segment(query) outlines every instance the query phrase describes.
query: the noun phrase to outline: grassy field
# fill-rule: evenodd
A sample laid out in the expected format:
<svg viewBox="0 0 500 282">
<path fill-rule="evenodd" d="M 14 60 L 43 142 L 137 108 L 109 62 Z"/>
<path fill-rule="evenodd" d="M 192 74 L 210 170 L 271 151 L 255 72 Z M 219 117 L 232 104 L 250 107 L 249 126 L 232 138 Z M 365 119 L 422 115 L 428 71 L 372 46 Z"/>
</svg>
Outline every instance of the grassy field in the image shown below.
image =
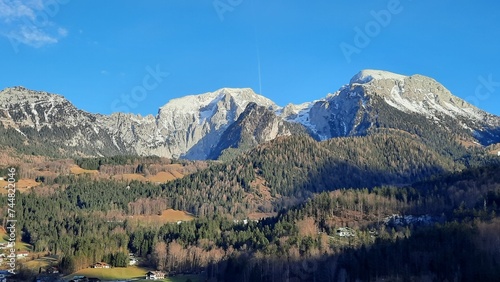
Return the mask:
<svg viewBox="0 0 500 282">
<path fill-rule="evenodd" d="M 21 242 L 19 237 L 17 237 L 17 240 L 15 244 L 15 248 L 16 250 L 25 251 L 32 251 L 32 246 L 26 243 L 22 242 Z M 2 227 L 0 227 L 0 242 L 8 242 L 9 237 L 6 232 L 6 230 Z"/>
<path fill-rule="evenodd" d="M 149 176 L 148 179 L 149 181 L 154 182 L 158 182 L 162 183 L 173 180 L 178 178 L 182 178 L 183 176 L 184 175 L 177 171 L 173 171 L 171 172 L 160 172 L 155 175 Z"/>
<path fill-rule="evenodd" d="M 131 279 L 138 278 L 144 278 L 148 270 L 147 269 L 134 266 L 129 266 L 131 267 L 121 268 L 117 267 L 108 269 L 90 268 L 83 269 L 68 276 L 65 278 L 71 279 L 72 277 L 82 275 L 86 277 L 99 278 L 103 280 Z"/>
<path fill-rule="evenodd" d="M 85 174 L 97 174 L 100 172 L 97 170 L 87 170 L 80 167 L 76 165 L 75 165 L 71 167 L 70 170 L 71 173 L 76 175 Z"/>
<path fill-rule="evenodd" d="M 82 275 L 86 277 L 93 278 L 98 278 L 105 281 L 108 280 L 108 281 L 126 279 L 140 279 L 138 281 L 152 281 L 144 279 L 146 274 L 149 270 L 149 269 L 133 266 L 129 266 L 131 267 L 123 268 L 97 269 L 91 268 L 83 269 L 64 278 L 67 280 L 69 280 L 76 276 Z M 163 280 L 157 280 L 155 281 L 174 282 L 186 282 L 189 278 L 193 282 L 201 282 L 200 276 L 192 275 L 181 275 L 174 277 L 170 277 Z"/>
<path fill-rule="evenodd" d="M 45 269 L 49 267 L 50 266 L 57 265 L 58 260 L 52 257 L 43 257 L 41 258 L 25 262 L 21 262 L 23 266 L 33 270 L 38 272 L 39 268 Z"/>
<path fill-rule="evenodd" d="M 130 181 L 132 180 L 145 181 L 146 179 L 143 175 L 137 174 L 118 174 L 111 177 L 115 180 Z"/>
<path fill-rule="evenodd" d="M 154 175 L 150 175 L 146 178 L 143 174 L 131 173 L 111 175 L 112 179 L 120 181 L 130 181 L 134 180 L 143 181 L 147 181 L 157 183 L 162 183 L 184 177 L 184 175 L 180 172 L 183 168 L 181 165 L 176 164 L 167 166 L 172 170 L 168 171 L 162 171 Z M 70 172 L 75 175 L 88 174 L 100 175 L 104 177 L 105 175 L 101 175 L 98 170 L 87 170 L 80 167 L 76 165 L 70 166 Z"/>
<path fill-rule="evenodd" d="M 17 190 L 22 193 L 28 191 L 31 187 L 35 187 L 41 184 L 32 179 L 19 179 L 15 184 L 16 191 Z M 4 180 L 0 180 L 0 193 L 3 194 L 7 194 L 9 189 L 5 189 L 3 188 L 9 184 L 8 182 Z"/>
</svg>

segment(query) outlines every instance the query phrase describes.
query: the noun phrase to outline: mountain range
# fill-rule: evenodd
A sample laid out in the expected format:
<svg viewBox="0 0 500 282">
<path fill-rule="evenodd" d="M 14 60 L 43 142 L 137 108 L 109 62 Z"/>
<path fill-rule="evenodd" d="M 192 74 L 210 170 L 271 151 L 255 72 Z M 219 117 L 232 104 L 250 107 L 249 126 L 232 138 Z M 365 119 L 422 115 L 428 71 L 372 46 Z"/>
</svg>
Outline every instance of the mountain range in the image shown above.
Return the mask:
<svg viewBox="0 0 500 282">
<path fill-rule="evenodd" d="M 298 135 L 308 135 L 318 141 L 347 136 L 364 136 L 383 129 L 401 130 L 417 136 L 425 143 L 438 147 L 440 143 L 450 141 L 469 146 L 484 146 L 500 142 L 500 117 L 485 112 L 457 97 L 434 79 L 420 75 L 405 76 L 385 71 L 373 70 L 362 70 L 337 91 L 322 99 L 298 105 L 289 104 L 283 107 L 247 88 L 225 88 L 212 92 L 173 99 L 159 109 L 157 115 L 144 116 L 116 112 L 110 115 L 92 114 L 78 109 L 62 96 L 41 91 L 36 91 L 17 86 L 0 91 L 0 117 L 2 136 L 0 144 L 21 148 L 45 148 L 42 154 L 90 157 L 132 154 L 191 159 L 214 159 L 250 148 L 281 136 Z"/>
</svg>

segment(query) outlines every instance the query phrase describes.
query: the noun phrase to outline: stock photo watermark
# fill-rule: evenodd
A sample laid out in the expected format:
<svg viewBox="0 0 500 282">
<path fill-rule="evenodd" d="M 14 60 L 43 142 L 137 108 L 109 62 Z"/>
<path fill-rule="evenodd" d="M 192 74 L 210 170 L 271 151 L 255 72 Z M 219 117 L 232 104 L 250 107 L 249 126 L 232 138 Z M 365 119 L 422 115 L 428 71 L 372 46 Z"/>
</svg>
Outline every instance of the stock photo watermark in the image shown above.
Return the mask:
<svg viewBox="0 0 500 282">
<path fill-rule="evenodd" d="M 16 26 L 16 30 L 11 32 L 7 36 L 13 49 L 16 54 L 19 53 L 19 45 L 24 44 L 39 47 L 48 44 L 57 42 L 59 38 L 67 35 L 67 30 L 57 26 L 50 20 L 58 15 L 61 9 L 61 6 L 68 4 L 71 0 L 46 0 L 48 1 L 41 2 L 39 6 L 29 6 L 20 2 L 16 2 L 7 8 L 12 9 L 21 9 L 25 11 L 23 15 L 16 18 L 9 18 L 5 20 L 11 21 L 15 20 Z"/>
<path fill-rule="evenodd" d="M 8 254 L 4 258 L 0 258 L 0 266 L 2 266 L 5 262 L 7 270 L 10 274 L 15 274 L 16 264 L 17 259 L 16 246 L 16 231 L 17 217 L 15 208 L 16 204 L 16 169 L 12 167 L 8 169 L 8 175 L 6 179 L 8 184 L 4 187 L 7 191 L 7 200 L 6 207 L 7 211 L 6 215 L 7 219 L 4 219 L 5 224 L 5 228 L 7 235 L 8 239 L 5 239 L 8 241 L 5 248 Z M 2 274 L 0 274 L 0 279 L 4 279 L 6 277 Z"/>
<path fill-rule="evenodd" d="M 341 42 L 339 46 L 347 62 L 350 63 L 354 54 L 360 54 L 372 41 L 376 37 L 381 33 L 383 29 L 388 27 L 391 23 L 394 16 L 400 14 L 404 9 L 400 0 L 390 0 L 387 4 L 386 8 L 378 11 L 373 10 L 369 13 L 373 19 L 369 21 L 362 27 L 357 26 L 353 29 L 355 33 L 352 43 Z"/>
<path fill-rule="evenodd" d="M 228 12 L 233 12 L 237 6 L 241 5 L 243 2 L 243 0 L 213 0 L 212 4 L 220 20 L 220 21 L 224 21 L 224 14 Z"/>
<path fill-rule="evenodd" d="M 471 104 L 477 107 L 480 105 L 481 101 L 484 101 L 490 98 L 490 97 L 496 90 L 496 89 L 500 87 L 500 81 L 494 81 L 492 73 L 487 76 L 488 77 L 480 76 L 478 78 L 478 83 L 475 89 L 473 96 L 468 96 L 465 100 Z"/>
<path fill-rule="evenodd" d="M 144 101 L 147 97 L 148 93 L 156 89 L 170 74 L 161 70 L 160 65 L 156 65 L 154 69 L 150 66 L 145 67 L 146 73 L 142 79 L 141 84 L 136 86 L 131 89 L 129 93 L 125 93 L 120 96 L 121 97 L 116 99 L 111 103 L 111 108 L 113 112 L 127 112 L 131 109 L 136 108 L 140 102 Z"/>
</svg>

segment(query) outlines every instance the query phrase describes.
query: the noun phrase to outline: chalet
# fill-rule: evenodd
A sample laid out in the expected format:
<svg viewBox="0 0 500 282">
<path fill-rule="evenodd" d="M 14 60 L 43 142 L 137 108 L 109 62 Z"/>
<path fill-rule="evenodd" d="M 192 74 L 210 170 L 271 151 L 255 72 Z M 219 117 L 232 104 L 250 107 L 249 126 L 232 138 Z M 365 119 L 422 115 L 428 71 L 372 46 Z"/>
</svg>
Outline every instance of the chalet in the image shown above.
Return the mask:
<svg viewBox="0 0 500 282">
<path fill-rule="evenodd" d="M 155 280 L 164 279 L 165 277 L 165 273 L 160 271 L 149 271 L 146 275 L 146 280 Z"/>
<path fill-rule="evenodd" d="M 354 230 L 348 227 L 340 227 L 342 228 L 338 228 L 336 232 L 338 236 L 343 237 L 354 237 L 355 235 L 355 234 Z"/>
<path fill-rule="evenodd" d="M 17 251 L 16 257 L 19 258 L 24 258 L 28 257 L 29 253 L 28 251 L 19 251 L 18 253 Z"/>
<path fill-rule="evenodd" d="M 99 263 L 95 263 L 92 267 L 93 268 L 110 268 L 112 267 L 108 264 L 104 262 L 97 262 Z"/>
</svg>

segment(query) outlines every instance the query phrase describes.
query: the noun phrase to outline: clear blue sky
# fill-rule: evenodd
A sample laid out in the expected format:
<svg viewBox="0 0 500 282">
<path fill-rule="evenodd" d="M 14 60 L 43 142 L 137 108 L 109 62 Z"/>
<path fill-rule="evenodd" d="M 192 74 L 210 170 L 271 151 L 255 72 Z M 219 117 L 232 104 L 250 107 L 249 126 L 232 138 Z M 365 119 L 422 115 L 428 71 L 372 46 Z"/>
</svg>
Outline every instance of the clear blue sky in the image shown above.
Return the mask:
<svg viewBox="0 0 500 282">
<path fill-rule="evenodd" d="M 18 85 L 63 95 L 80 108 L 90 112 L 107 114 L 119 108 L 132 113 L 153 114 L 170 99 L 190 94 L 209 92 L 224 87 L 250 87 L 283 106 L 289 102 L 300 103 L 324 97 L 328 93 L 334 92 L 360 70 L 368 68 L 387 70 L 408 75 L 417 73 L 433 77 L 459 97 L 466 98 L 487 111 L 500 115 L 500 1 L 407 0 L 347 1 L 318 0 L 314 1 L 282 0 L 107 0 L 0 0 L 0 88 Z M 132 93 L 137 97 L 127 107 L 120 99 Z M 156 79 L 149 74 L 160 71 Z"/>
</svg>

